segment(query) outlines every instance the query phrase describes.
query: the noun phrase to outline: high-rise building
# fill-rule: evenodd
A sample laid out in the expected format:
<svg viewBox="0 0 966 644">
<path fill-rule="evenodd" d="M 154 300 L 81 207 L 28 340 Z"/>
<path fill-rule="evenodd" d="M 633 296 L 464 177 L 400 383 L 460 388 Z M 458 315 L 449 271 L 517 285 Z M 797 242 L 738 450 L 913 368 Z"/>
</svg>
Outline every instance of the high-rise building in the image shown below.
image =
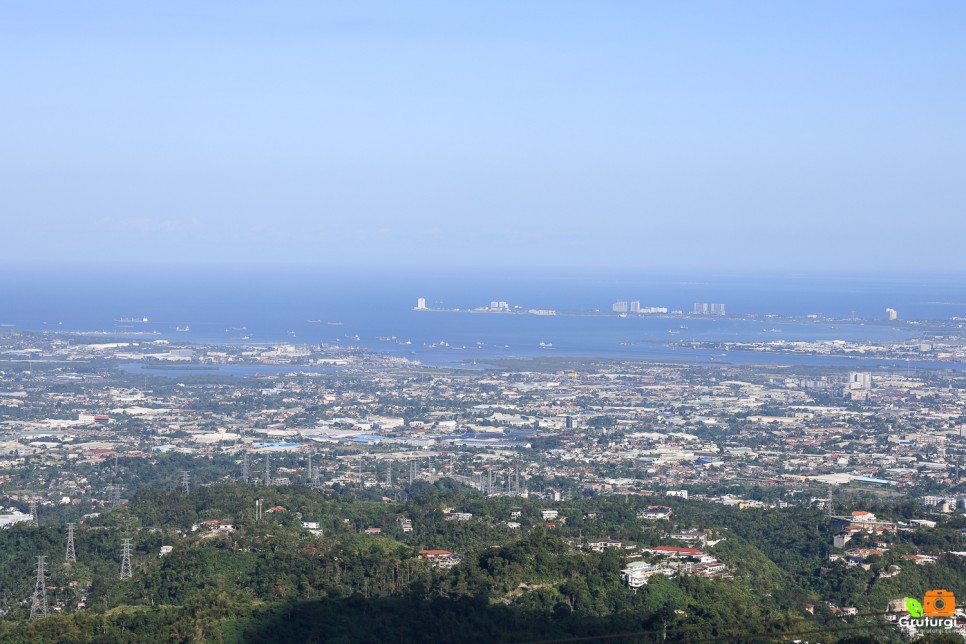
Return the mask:
<svg viewBox="0 0 966 644">
<path fill-rule="evenodd" d="M 896 310 L 891 308 L 887 308 L 885 311 L 887 316 L 888 321 L 894 321 L 896 320 L 898 315 Z"/>
<path fill-rule="evenodd" d="M 873 386 L 873 379 L 871 373 L 867 372 L 850 372 L 848 383 L 845 389 L 845 395 L 853 400 L 868 401 L 871 397 Z"/>
<path fill-rule="evenodd" d="M 416 311 L 417 310 L 425 310 L 427 309 L 426 304 L 426 299 L 422 297 L 421 297 L 417 299 Z"/>
<path fill-rule="evenodd" d="M 867 390 L 872 388 L 872 375 L 868 372 L 849 372 L 849 388 L 853 390 Z"/>
<path fill-rule="evenodd" d="M 641 312 L 641 308 L 640 301 L 630 301 L 629 308 L 630 313 L 638 314 Z"/>
<path fill-rule="evenodd" d="M 489 307 L 489 311 L 509 311 L 509 304 L 505 301 L 491 301 Z"/>
<path fill-rule="evenodd" d="M 700 315 L 716 315 L 725 316 L 725 304 L 719 303 L 695 303 L 693 309 L 693 314 Z"/>
<path fill-rule="evenodd" d="M 628 310 L 628 301 L 616 301 L 612 306 L 612 311 L 616 313 L 626 313 Z"/>
</svg>

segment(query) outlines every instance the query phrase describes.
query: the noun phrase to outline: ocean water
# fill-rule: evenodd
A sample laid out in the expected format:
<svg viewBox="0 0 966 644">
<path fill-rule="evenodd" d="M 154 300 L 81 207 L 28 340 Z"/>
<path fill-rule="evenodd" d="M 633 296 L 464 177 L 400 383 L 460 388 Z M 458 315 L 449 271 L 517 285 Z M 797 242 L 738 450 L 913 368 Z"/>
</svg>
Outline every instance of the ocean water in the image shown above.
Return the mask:
<svg viewBox="0 0 966 644">
<path fill-rule="evenodd" d="M 201 343 L 240 342 L 338 343 L 402 355 L 433 364 L 470 364 L 500 357 L 569 356 L 770 363 L 789 363 L 781 356 L 684 350 L 668 346 L 674 341 L 843 339 L 889 341 L 924 337 L 920 328 L 883 324 L 885 307 L 896 308 L 902 319 L 943 320 L 966 315 L 966 283 L 961 276 L 877 276 L 848 274 L 745 274 L 631 273 L 575 270 L 518 272 L 498 269 L 475 271 L 226 267 L 88 267 L 46 266 L 4 271 L 9 276 L 0 283 L 0 323 L 27 330 L 88 331 L 113 333 L 150 332 L 160 338 Z M 856 317 L 868 319 L 865 323 L 791 322 L 760 320 L 595 316 L 543 316 L 412 311 L 418 297 L 425 297 L 430 307 L 471 308 L 499 300 L 529 308 L 609 311 L 614 300 L 640 300 L 642 305 L 689 311 L 694 302 L 724 302 L 730 315 L 753 315 Z M 797 357 L 795 364 L 855 364 L 845 359 Z M 117 323 L 118 319 L 148 317 L 149 323 Z"/>
</svg>

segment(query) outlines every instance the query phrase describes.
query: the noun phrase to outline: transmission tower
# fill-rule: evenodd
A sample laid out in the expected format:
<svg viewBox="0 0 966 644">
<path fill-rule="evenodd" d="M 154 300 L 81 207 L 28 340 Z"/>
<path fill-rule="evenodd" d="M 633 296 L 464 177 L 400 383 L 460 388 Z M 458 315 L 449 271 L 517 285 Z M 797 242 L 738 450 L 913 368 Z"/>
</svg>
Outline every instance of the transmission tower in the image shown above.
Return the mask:
<svg viewBox="0 0 966 644">
<path fill-rule="evenodd" d="M 110 485 L 105 488 L 106 497 L 105 504 L 111 507 L 116 507 L 120 505 L 122 487 L 120 486 Z"/>
<path fill-rule="evenodd" d="M 76 559 L 74 539 L 74 531 L 75 523 L 67 523 L 68 531 L 68 539 L 66 549 L 65 562 L 72 563 L 76 563 Z"/>
<path fill-rule="evenodd" d="M 242 463 L 242 480 L 245 484 L 249 482 L 250 472 L 250 455 L 246 450 L 243 454 Z"/>
<path fill-rule="evenodd" d="M 33 498 L 30 502 L 29 509 L 31 517 L 31 524 L 35 526 L 39 525 L 38 517 L 37 502 Z"/>
<path fill-rule="evenodd" d="M 46 556 L 37 556 L 37 574 L 34 593 L 32 597 L 30 617 L 32 619 L 44 617 L 48 617 L 48 605 L 46 593 L 45 564 Z"/>
<path fill-rule="evenodd" d="M 120 579 L 123 580 L 132 578 L 131 558 L 131 538 L 124 538 L 122 546 L 122 560 L 120 574 Z"/>
<path fill-rule="evenodd" d="M 309 453 L 308 458 L 308 480 L 310 484 L 313 479 L 313 472 L 312 455 L 313 454 Z"/>
<path fill-rule="evenodd" d="M 264 480 L 263 482 L 265 486 L 271 485 L 271 479 L 270 458 L 270 454 L 266 452 L 265 459 Z"/>
<path fill-rule="evenodd" d="M 392 461 L 387 461 L 386 482 L 386 487 L 392 487 Z"/>
<path fill-rule="evenodd" d="M 189 476 L 189 471 L 181 471 L 181 482 L 183 491 L 186 496 L 190 493 Z"/>
</svg>

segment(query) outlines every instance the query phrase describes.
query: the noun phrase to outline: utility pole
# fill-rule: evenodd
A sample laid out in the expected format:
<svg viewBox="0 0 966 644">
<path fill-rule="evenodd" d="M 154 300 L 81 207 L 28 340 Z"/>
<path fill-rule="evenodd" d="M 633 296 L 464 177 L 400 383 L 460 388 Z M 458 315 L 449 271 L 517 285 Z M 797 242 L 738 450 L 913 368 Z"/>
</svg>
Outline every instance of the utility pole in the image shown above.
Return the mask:
<svg viewBox="0 0 966 644">
<path fill-rule="evenodd" d="M 120 574 L 120 580 L 132 579 L 131 556 L 131 543 L 132 539 L 128 538 L 124 538 L 122 545 L 122 560 Z"/>
<path fill-rule="evenodd" d="M 308 458 L 308 480 L 310 484 L 313 479 L 313 472 L 312 455 L 313 454 L 309 453 Z"/>
<path fill-rule="evenodd" d="M 182 489 L 185 495 L 188 495 L 190 492 L 189 477 L 189 471 L 181 471 L 181 479 Z"/>
<path fill-rule="evenodd" d="M 35 499 L 31 499 L 29 509 L 31 516 L 31 523 L 35 526 L 39 525 L 38 517 L 37 502 Z"/>
<path fill-rule="evenodd" d="M 262 506 L 263 502 L 262 499 L 257 499 L 255 504 L 256 510 L 256 521 L 260 521 L 262 518 Z"/>
<path fill-rule="evenodd" d="M 250 455 L 248 451 L 243 452 L 242 465 L 242 482 L 247 484 L 249 482 L 250 472 Z"/>
<path fill-rule="evenodd" d="M 272 479 L 271 480 L 270 459 L 270 454 L 266 453 L 265 457 L 265 461 L 264 480 L 263 482 L 265 486 L 271 485 Z"/>
<path fill-rule="evenodd" d="M 392 487 L 392 461 L 387 461 L 386 482 L 386 487 Z"/>
<path fill-rule="evenodd" d="M 76 563 L 76 558 L 74 540 L 74 531 L 75 523 L 67 523 L 68 531 L 68 538 L 65 557 L 65 562 L 72 563 Z"/>
<path fill-rule="evenodd" d="M 48 616 L 48 605 L 46 593 L 45 566 L 45 562 L 46 556 L 37 556 L 37 573 L 34 592 L 32 597 L 31 606 L 30 618 L 34 619 Z"/>
</svg>

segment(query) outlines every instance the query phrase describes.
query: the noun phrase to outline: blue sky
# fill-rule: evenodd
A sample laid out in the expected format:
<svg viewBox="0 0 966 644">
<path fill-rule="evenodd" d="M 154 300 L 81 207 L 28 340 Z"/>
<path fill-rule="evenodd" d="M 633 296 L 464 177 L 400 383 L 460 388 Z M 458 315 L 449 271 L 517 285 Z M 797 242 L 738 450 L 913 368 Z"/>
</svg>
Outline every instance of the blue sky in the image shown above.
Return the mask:
<svg viewBox="0 0 966 644">
<path fill-rule="evenodd" d="M 0 2 L 0 183 L 6 261 L 233 262 L 408 266 L 592 266 L 616 268 L 686 267 L 723 269 L 966 270 L 966 179 L 966 3 L 958 2 L 373 2 L 94 2 Z"/>
</svg>

